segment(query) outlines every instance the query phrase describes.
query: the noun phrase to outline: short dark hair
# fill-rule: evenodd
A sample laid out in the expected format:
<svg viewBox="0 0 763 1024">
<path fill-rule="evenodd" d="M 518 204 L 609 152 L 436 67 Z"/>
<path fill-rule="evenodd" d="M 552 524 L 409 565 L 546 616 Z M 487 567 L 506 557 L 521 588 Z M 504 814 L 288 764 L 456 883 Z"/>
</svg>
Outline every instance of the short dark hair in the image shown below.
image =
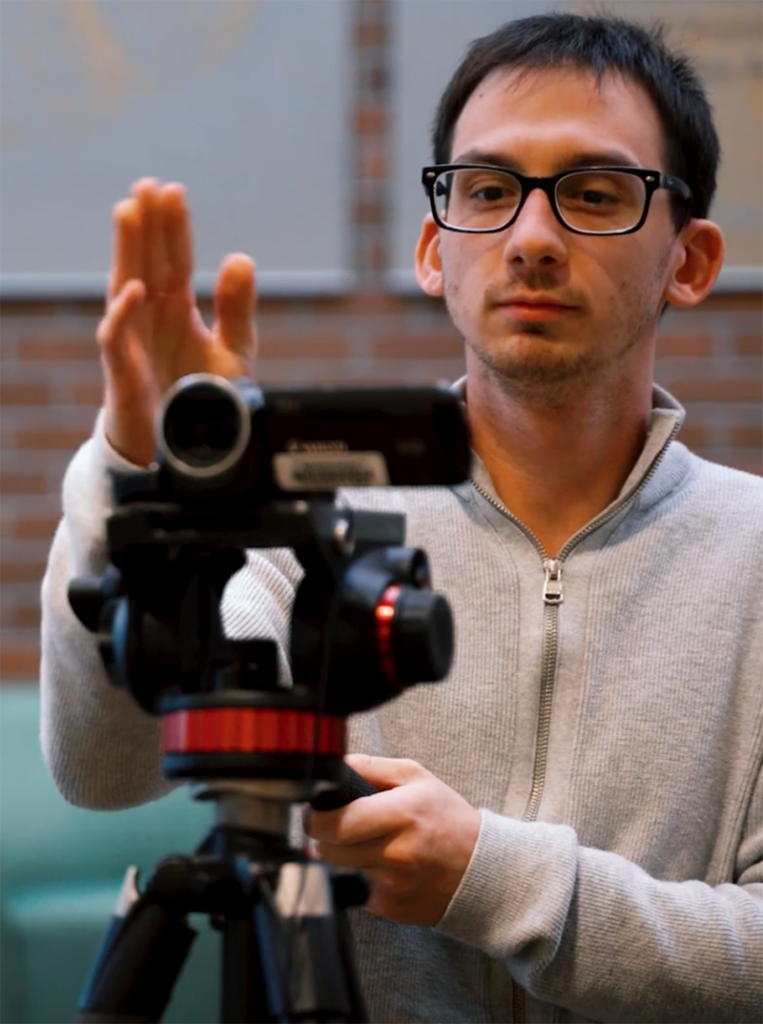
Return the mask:
<svg viewBox="0 0 763 1024">
<path fill-rule="evenodd" d="M 474 40 L 441 97 L 431 131 L 434 163 L 449 163 L 455 124 L 472 92 L 489 73 L 499 69 L 526 71 L 564 67 L 592 71 L 599 82 L 608 73 L 618 73 L 640 85 L 652 100 L 662 126 L 667 163 L 666 172 L 685 180 L 693 195 L 690 214 L 682 201 L 673 202 L 673 216 L 677 231 L 685 224 L 689 216 L 706 217 L 715 192 L 720 149 L 711 106 L 698 75 L 687 56 L 669 50 L 664 41 L 664 26 L 660 23 L 649 29 L 621 18 L 609 16 L 584 16 L 560 12 L 530 16 L 507 23 L 490 34 Z"/>
</svg>

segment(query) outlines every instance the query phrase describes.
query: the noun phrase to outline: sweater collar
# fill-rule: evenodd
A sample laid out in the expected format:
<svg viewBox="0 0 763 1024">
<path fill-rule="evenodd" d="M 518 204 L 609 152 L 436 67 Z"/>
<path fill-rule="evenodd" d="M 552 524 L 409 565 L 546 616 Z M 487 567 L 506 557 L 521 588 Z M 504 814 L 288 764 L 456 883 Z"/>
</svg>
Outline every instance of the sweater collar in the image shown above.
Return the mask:
<svg viewBox="0 0 763 1024">
<path fill-rule="evenodd" d="M 617 500 L 623 499 L 636 491 L 668 444 L 679 430 L 685 417 L 685 411 L 678 401 L 665 390 L 654 384 L 652 394 L 652 410 L 646 440 L 640 456 L 622 487 Z"/>
</svg>

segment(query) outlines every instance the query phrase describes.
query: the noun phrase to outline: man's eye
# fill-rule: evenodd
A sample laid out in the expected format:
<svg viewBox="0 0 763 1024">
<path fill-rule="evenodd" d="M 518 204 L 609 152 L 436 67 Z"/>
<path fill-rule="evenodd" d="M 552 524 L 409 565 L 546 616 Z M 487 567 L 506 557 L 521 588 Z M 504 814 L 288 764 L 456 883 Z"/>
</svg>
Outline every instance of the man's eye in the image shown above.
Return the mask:
<svg viewBox="0 0 763 1024">
<path fill-rule="evenodd" d="M 617 195 L 599 190 L 586 190 L 578 194 L 578 200 L 586 205 L 598 207 L 617 204 L 619 200 Z"/>
<path fill-rule="evenodd" d="M 489 205 L 514 203 L 518 197 L 518 189 L 513 187 L 510 181 L 498 180 L 484 180 L 468 183 L 467 195 L 470 201 Z"/>
<path fill-rule="evenodd" d="M 506 189 L 496 185 L 486 186 L 473 190 L 472 194 L 472 198 L 486 202 L 496 202 L 502 200 L 506 195 Z"/>
</svg>

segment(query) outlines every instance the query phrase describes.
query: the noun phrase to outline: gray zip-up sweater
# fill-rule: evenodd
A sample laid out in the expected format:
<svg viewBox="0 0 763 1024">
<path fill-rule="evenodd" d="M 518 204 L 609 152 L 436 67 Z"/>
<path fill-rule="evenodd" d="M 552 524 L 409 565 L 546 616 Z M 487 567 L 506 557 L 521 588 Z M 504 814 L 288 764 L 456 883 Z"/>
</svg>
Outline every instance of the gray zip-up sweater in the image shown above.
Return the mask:
<svg viewBox="0 0 763 1024">
<path fill-rule="evenodd" d="M 413 688 L 383 708 L 351 719 L 351 750 L 416 759 L 482 810 L 479 840 L 459 888 L 437 928 L 400 926 L 358 910 L 352 915 L 358 963 L 372 1019 L 379 1022 L 762 1021 L 763 999 L 763 480 L 700 460 L 674 439 L 682 411 L 668 395 L 655 388 L 655 409 L 645 450 L 616 502 L 568 542 L 554 564 L 495 497 L 490 480 L 478 464 L 473 482 L 452 489 L 356 490 L 347 496 L 356 506 L 406 512 L 408 542 L 428 551 L 435 588 L 449 596 L 456 623 L 456 656 L 447 681 Z M 100 573 L 106 565 L 102 524 L 111 504 L 105 468 L 120 465 L 99 428 L 71 464 L 64 485 L 64 512 L 43 586 L 42 743 L 51 774 L 66 797 L 79 805 L 114 808 L 160 797 L 169 787 L 160 774 L 159 725 L 106 680 L 92 637 L 75 619 L 65 597 L 69 578 Z M 230 635 L 273 636 L 285 646 L 291 600 L 300 569 L 290 552 L 255 553 L 226 591 L 225 622 Z"/>
</svg>

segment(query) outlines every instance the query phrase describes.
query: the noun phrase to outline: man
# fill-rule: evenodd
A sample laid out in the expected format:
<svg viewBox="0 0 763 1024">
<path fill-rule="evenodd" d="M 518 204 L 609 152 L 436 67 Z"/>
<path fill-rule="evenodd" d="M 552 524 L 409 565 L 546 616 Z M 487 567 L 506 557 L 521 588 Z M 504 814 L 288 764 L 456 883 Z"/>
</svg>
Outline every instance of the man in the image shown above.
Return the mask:
<svg viewBox="0 0 763 1024">
<path fill-rule="evenodd" d="M 719 152 L 707 102 L 691 69 L 642 29 L 621 21 L 557 14 L 516 21 L 473 45 L 445 91 L 434 128 L 436 167 L 423 176 L 432 201 L 416 251 L 416 276 L 425 293 L 442 297 L 467 346 L 464 394 L 476 454 L 473 483 L 450 489 L 353 491 L 354 504 L 406 512 L 408 542 L 428 550 L 436 588 L 449 595 L 458 631 L 455 663 L 447 682 L 413 689 L 383 708 L 352 719 L 350 764 L 382 791 L 337 811 L 308 814 L 305 824 L 326 860 L 367 870 L 372 897 L 352 921 L 364 990 L 374 1021 L 753 1021 L 763 1010 L 763 689 L 761 480 L 700 461 L 674 440 L 683 415 L 675 400 L 651 384 L 657 325 L 664 305 L 693 306 L 710 292 L 723 259 L 722 233 L 707 217 Z M 93 439 L 75 458 L 64 485 L 64 512 L 44 586 L 43 743 L 53 776 L 69 799 L 90 806 L 122 806 L 162 795 L 157 725 L 106 683 L 91 637 L 74 620 L 64 598 L 68 578 L 103 570 L 108 465 L 145 464 L 153 457 L 152 420 L 160 395 L 177 376 L 194 370 L 240 373 L 252 348 L 253 265 L 241 255 L 223 262 L 216 294 L 218 321 L 211 332 L 202 325 L 188 291 L 191 257 L 188 215 L 182 188 L 144 179 L 115 210 L 115 251 L 108 306 L 99 332 L 106 382 L 104 411 Z M 225 595 L 229 633 L 284 638 L 298 567 L 289 552 L 256 553 Z"/>
</svg>

